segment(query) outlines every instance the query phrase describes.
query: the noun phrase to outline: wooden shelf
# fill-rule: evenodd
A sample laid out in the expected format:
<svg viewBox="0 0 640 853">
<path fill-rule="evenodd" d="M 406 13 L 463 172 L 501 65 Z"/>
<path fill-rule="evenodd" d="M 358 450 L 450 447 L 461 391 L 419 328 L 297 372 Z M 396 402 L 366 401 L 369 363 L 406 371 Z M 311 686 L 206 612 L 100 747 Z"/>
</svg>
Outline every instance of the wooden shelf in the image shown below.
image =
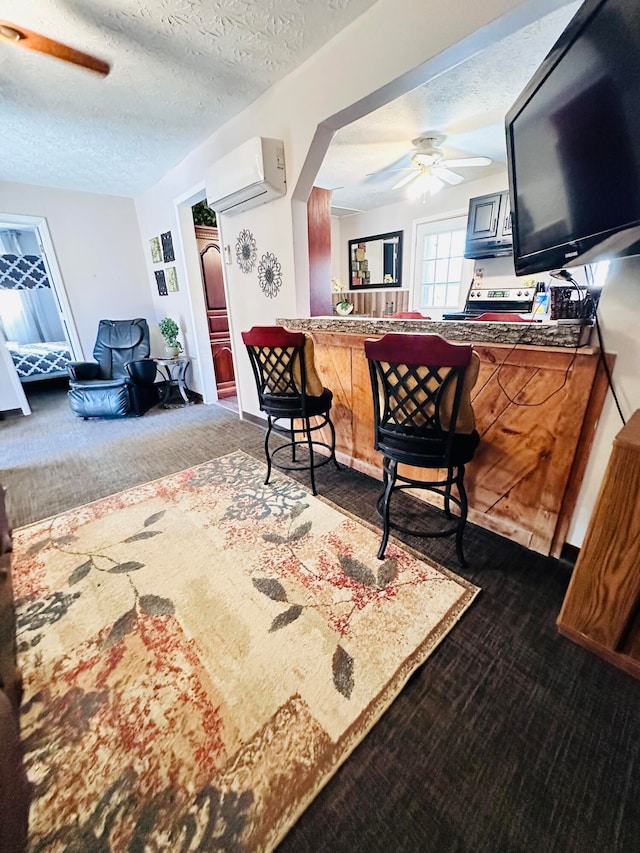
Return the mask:
<svg viewBox="0 0 640 853">
<path fill-rule="evenodd" d="M 640 409 L 632 417 L 614 439 L 611 456 L 581 551 L 573 573 L 557 623 L 559 632 L 635 676 L 640 678 L 640 538 L 638 534 L 638 518 L 640 514 Z"/>
</svg>

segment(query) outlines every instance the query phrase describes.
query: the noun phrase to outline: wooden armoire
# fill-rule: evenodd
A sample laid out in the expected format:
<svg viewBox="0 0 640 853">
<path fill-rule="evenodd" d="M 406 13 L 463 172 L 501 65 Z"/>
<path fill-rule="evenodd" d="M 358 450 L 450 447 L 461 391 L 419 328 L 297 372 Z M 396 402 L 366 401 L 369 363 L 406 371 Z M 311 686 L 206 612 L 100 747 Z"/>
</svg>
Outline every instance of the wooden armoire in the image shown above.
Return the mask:
<svg viewBox="0 0 640 853">
<path fill-rule="evenodd" d="M 196 225 L 195 232 L 200 259 L 200 264 L 206 307 L 210 343 L 218 394 L 219 398 L 234 396 L 236 391 L 229 326 L 223 276 L 221 247 L 217 227 Z"/>
</svg>

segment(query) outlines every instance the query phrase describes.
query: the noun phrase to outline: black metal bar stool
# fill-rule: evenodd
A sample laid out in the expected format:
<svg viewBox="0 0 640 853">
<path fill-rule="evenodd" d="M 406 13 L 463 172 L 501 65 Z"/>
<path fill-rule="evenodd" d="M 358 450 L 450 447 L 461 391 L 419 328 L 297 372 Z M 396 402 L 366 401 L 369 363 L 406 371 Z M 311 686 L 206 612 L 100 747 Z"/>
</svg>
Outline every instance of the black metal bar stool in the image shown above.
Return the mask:
<svg viewBox="0 0 640 853">
<path fill-rule="evenodd" d="M 391 529 L 422 537 L 440 537 L 455 535 L 456 551 L 460 564 L 465 565 L 462 540 L 468 509 L 464 480 L 465 464 L 472 459 L 480 440 L 476 430 L 469 392 L 477 380 L 479 360 L 471 345 L 450 343 L 438 335 L 387 334 L 379 340 L 365 340 L 373 395 L 375 434 L 375 448 L 383 453 L 383 490 L 377 502 L 377 509 L 383 520 L 383 535 L 377 558 L 383 559 Z M 445 517 L 453 522 L 440 530 L 417 531 L 392 521 L 390 515 L 391 493 L 403 489 L 425 489 L 442 496 Z M 434 479 L 425 480 L 398 473 L 398 464 L 440 470 Z M 456 517 L 452 512 L 452 503 L 459 511 Z"/>
<path fill-rule="evenodd" d="M 312 493 L 316 496 L 315 469 L 332 461 L 339 468 L 335 455 L 336 434 L 330 415 L 333 397 L 332 391 L 323 387 L 314 367 L 312 339 L 303 332 L 292 332 L 278 326 L 256 326 L 241 334 L 248 352 L 257 387 L 260 409 L 268 415 L 268 426 L 265 439 L 265 453 L 267 461 L 266 485 L 269 481 L 272 465 L 284 470 L 310 470 Z M 289 441 L 271 450 L 269 442 L 273 430 L 281 418 L 289 421 Z M 314 433 L 327 426 L 332 439 L 330 443 L 313 437 Z M 301 447 L 306 447 L 309 457 L 308 462 L 299 459 L 296 451 Z M 325 448 L 329 454 L 316 461 L 316 448 Z M 292 462 L 280 462 L 279 459 L 290 448 Z M 313 424 L 311 418 L 317 419 Z"/>
</svg>

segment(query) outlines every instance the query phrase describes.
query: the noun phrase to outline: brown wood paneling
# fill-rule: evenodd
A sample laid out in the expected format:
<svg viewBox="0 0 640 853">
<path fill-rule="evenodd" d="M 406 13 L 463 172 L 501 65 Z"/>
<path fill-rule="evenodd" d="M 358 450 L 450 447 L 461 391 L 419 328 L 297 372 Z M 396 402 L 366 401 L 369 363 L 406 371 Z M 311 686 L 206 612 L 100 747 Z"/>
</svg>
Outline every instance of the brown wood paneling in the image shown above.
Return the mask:
<svg viewBox="0 0 640 853">
<path fill-rule="evenodd" d="M 351 382 L 351 363 L 352 353 L 350 348 L 330 345 L 321 347 L 316 349 L 315 359 L 316 369 L 325 387 L 329 388 L 333 393 L 333 401 L 331 415 L 336 432 L 336 449 L 341 460 L 349 459 L 353 454 L 352 437 L 352 420 L 353 404 Z M 328 430 L 323 430 L 323 440 L 329 443 L 330 438 Z"/>
<path fill-rule="evenodd" d="M 226 311 L 226 302 L 223 277 L 221 253 L 219 244 L 209 244 L 201 253 L 201 259 L 203 274 L 203 278 L 205 289 L 205 297 L 208 311 L 219 309 Z"/>
<path fill-rule="evenodd" d="M 637 411 L 614 440 L 613 449 L 592 517 L 558 619 L 558 630 L 628 671 L 624 658 L 638 655 L 638 609 L 640 605 L 640 538 L 638 534 L 638 518 L 640 514 L 640 411 Z"/>
<path fill-rule="evenodd" d="M 603 402 L 602 393 L 592 394 L 599 356 L 590 351 L 576 354 L 572 350 L 476 344 L 481 365 L 478 383 L 474 390 L 474 409 L 482 443 L 467 470 L 466 484 L 469 495 L 469 520 L 544 554 L 561 544 L 555 535 L 559 525 L 566 531 L 578 488 L 571 478 L 581 476 L 592 443 L 593 429 L 583 430 L 583 424 L 596 422 Z M 363 472 L 381 478 L 381 457 L 373 448 L 373 411 L 368 365 L 364 352 L 364 335 L 313 331 L 317 362 L 324 385 L 333 389 L 339 407 L 351 407 L 350 418 L 340 408 L 337 420 L 338 446 L 344 454 L 351 448 L 350 465 Z"/>
<path fill-rule="evenodd" d="M 609 390 L 607 376 L 601 361 L 599 360 L 586 413 L 583 422 L 580 436 L 562 507 L 551 550 L 551 556 L 559 558 L 561 555 L 586 469 L 588 460 L 588 449 L 592 446 L 604 401 Z M 606 356 L 609 372 L 613 371 L 616 359 L 613 353 Z"/>
<path fill-rule="evenodd" d="M 217 228 L 206 226 L 195 226 L 195 232 L 200 256 L 202 281 L 205 298 L 210 342 L 218 397 L 235 395 L 235 382 L 224 282 L 220 242 Z"/>
<path fill-rule="evenodd" d="M 307 203 L 309 260 L 310 276 L 310 309 L 311 317 L 332 314 L 331 291 L 331 223 L 330 213 L 331 201 L 331 191 L 314 186 Z"/>
<path fill-rule="evenodd" d="M 208 316 L 208 325 L 211 334 L 229 331 L 229 324 L 226 312 L 222 315 L 218 316 L 212 312 Z"/>
</svg>

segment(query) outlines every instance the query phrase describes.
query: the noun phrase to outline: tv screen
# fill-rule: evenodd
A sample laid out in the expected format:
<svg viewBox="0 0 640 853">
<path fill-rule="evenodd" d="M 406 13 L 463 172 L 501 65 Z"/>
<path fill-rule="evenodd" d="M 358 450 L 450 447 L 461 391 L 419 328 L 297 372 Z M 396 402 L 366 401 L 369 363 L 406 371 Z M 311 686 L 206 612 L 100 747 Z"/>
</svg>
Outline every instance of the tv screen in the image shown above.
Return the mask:
<svg viewBox="0 0 640 853">
<path fill-rule="evenodd" d="M 587 263 L 597 259 L 640 253 L 640 31 L 640 3 L 636 0 L 586 0 L 507 114 L 506 134 L 516 274 L 523 275 Z"/>
</svg>

